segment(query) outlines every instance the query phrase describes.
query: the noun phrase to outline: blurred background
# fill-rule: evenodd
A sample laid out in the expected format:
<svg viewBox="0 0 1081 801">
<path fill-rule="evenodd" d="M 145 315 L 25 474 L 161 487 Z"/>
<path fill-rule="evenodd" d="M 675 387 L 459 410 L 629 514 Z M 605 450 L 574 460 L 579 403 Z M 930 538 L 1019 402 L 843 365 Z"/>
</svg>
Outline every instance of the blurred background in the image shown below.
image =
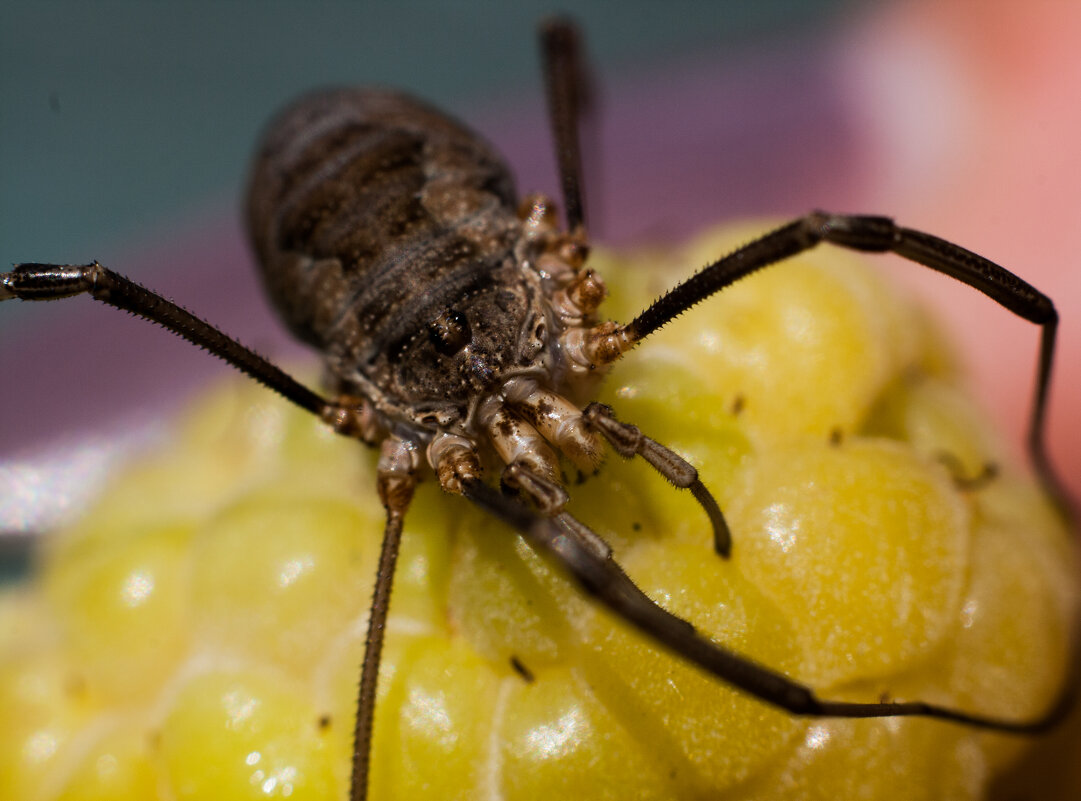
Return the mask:
<svg viewBox="0 0 1081 801">
<path fill-rule="evenodd" d="M 965 245 L 1013 270 L 1054 298 L 1063 318 L 1057 375 L 1050 396 L 1050 450 L 1075 492 L 1081 491 L 1081 307 L 1081 151 L 1076 144 L 1081 116 L 1081 6 L 1050 0 L 855 2 L 820 0 L 595 2 L 572 4 L 586 35 L 600 93 L 599 118 L 589 135 L 587 204 L 596 242 L 674 241 L 723 218 L 795 216 L 815 207 L 884 214 Z M 248 162 L 263 123 L 284 103 L 312 86 L 372 83 L 407 88 L 470 122 L 505 153 L 523 190 L 557 191 L 535 42 L 536 22 L 559 7 L 547 2 L 184 2 L 16 2 L 0 1 L 0 266 L 25 261 L 85 262 L 96 259 L 164 293 L 261 351 L 285 361 L 298 355 L 262 299 L 245 245 L 239 211 Z M 4 304 L 0 309 L 0 520 L 10 561 L 22 534 L 47 529 L 81 503 L 116 457 L 152 437 L 163 413 L 228 369 L 165 332 L 84 299 L 53 304 Z M 1038 332 L 973 291 L 916 267 L 890 263 L 888 270 L 930 296 L 971 358 L 976 388 L 1019 444 L 1031 397 Z"/>
<path fill-rule="evenodd" d="M 118 242 L 146 240 L 217 201 L 227 214 L 236 206 L 256 135 L 274 110 L 303 91 L 322 85 L 371 83 L 406 88 L 471 121 L 492 121 L 540 111 L 540 80 L 535 34 L 538 21 L 563 6 L 549 2 L 265 2 L 98 2 L 2 3 L 0 166 L 4 178 L 0 204 L 0 237 L 6 258 L 24 251 L 41 260 L 69 258 L 72 250 L 97 252 Z M 652 2 L 576 2 L 574 14 L 588 33 L 590 52 L 605 86 L 657 79 L 665 66 L 751 53 L 759 42 L 777 43 L 779 36 L 801 39 L 828 27 L 851 5 L 834 0 L 699 3 L 684 0 L 664 7 Z"/>
</svg>

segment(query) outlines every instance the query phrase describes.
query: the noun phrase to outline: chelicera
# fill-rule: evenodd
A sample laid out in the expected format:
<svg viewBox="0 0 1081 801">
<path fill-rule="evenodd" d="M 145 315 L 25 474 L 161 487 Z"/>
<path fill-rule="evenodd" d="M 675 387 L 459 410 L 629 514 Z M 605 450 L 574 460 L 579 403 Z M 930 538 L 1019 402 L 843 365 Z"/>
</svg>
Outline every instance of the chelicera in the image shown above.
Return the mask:
<svg viewBox="0 0 1081 801">
<path fill-rule="evenodd" d="M 321 352 L 332 383 L 326 396 L 308 389 L 260 356 L 171 302 L 96 263 L 82 266 L 23 264 L 0 276 L 0 299 L 49 300 L 84 294 L 165 326 L 319 417 L 336 431 L 379 448 L 378 489 L 386 520 L 361 675 L 352 779 L 352 799 L 366 798 L 377 674 L 403 520 L 417 483 L 426 475 L 505 522 L 562 565 L 583 590 L 659 644 L 718 678 L 796 715 L 829 717 L 926 716 L 993 730 L 1034 733 L 1053 725 L 1068 707 L 1069 690 L 1038 719 L 1007 720 L 918 701 L 860 703 L 822 699 L 800 682 L 722 647 L 649 599 L 620 568 L 606 542 L 567 511 L 562 462 L 586 474 L 598 469 L 606 444 L 624 458 L 642 457 L 677 488 L 689 490 L 711 523 L 714 552 L 725 559 L 734 542 L 721 510 L 688 462 L 599 403 L 581 403 L 612 363 L 675 317 L 744 276 L 825 242 L 860 251 L 892 252 L 968 284 L 1043 330 L 1027 447 L 1041 480 L 1064 509 L 1070 504 L 1045 454 L 1044 419 L 1058 317 L 1050 300 L 1013 274 L 968 250 L 882 217 L 810 213 L 725 256 L 677 286 L 627 323 L 604 322 L 597 315 L 606 291 L 601 277 L 589 268 L 577 127 L 585 97 L 581 47 L 574 25 L 557 19 L 541 29 L 545 74 L 567 224 L 561 229 L 552 202 L 537 195 L 518 202 L 507 165 L 479 136 L 438 111 L 403 94 L 369 88 L 310 94 L 285 110 L 270 127 L 257 156 L 248 194 L 248 230 L 268 291 L 290 331 Z M 483 479 L 494 464 L 503 492 Z"/>
</svg>

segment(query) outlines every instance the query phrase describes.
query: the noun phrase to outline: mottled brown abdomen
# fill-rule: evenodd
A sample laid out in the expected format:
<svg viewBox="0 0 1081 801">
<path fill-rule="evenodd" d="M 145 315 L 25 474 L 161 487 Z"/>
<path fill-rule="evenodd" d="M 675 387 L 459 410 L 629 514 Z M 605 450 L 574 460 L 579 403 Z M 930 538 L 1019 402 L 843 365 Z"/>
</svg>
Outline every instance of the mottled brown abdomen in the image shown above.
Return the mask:
<svg viewBox="0 0 1081 801">
<path fill-rule="evenodd" d="M 479 136 L 434 109 L 403 94 L 381 89 L 327 91 L 307 96 L 285 110 L 269 127 L 256 159 L 247 197 L 249 234 L 270 296 L 287 324 L 296 336 L 338 359 L 365 364 L 399 346 L 399 339 L 423 328 L 439 309 L 476 290 L 509 258 L 518 235 L 513 180 L 503 161 Z"/>
</svg>

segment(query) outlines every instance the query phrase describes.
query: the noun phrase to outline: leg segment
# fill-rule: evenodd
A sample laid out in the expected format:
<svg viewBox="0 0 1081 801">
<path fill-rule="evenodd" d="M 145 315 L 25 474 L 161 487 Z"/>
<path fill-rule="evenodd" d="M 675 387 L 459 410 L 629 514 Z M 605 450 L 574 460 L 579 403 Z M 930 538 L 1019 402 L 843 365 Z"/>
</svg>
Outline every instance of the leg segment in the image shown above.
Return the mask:
<svg viewBox="0 0 1081 801">
<path fill-rule="evenodd" d="M 588 86 L 581 56 L 580 35 L 576 27 L 566 19 L 552 19 L 541 27 L 541 41 L 543 68 L 549 111 L 569 230 L 572 235 L 580 233 L 584 226 L 584 213 L 581 188 L 581 162 L 578 123 L 581 114 L 588 101 Z"/>
<path fill-rule="evenodd" d="M 543 438 L 571 461 L 579 471 L 587 475 L 596 471 L 602 461 L 603 451 L 600 439 L 594 429 L 585 423 L 582 412 L 572 403 L 556 393 L 541 387 L 533 380 L 515 378 L 506 383 L 503 390 L 508 406 L 523 417 Z"/>
<path fill-rule="evenodd" d="M 16 298 L 29 301 L 54 300 L 83 294 L 156 323 L 222 359 L 297 405 L 333 423 L 333 418 L 340 408 L 302 385 L 270 362 L 176 304 L 93 261 L 87 265 L 21 264 L 8 273 L 0 274 L 0 300 Z M 348 426 L 344 420 L 337 430 Z"/>
<path fill-rule="evenodd" d="M 87 294 L 96 300 L 129 312 L 157 324 L 216 356 L 298 406 L 318 416 L 338 433 L 360 439 L 370 445 L 375 444 L 381 434 L 372 406 L 365 398 L 341 396 L 332 401 L 310 390 L 269 361 L 175 303 L 94 262 L 86 265 L 21 264 L 8 273 L 0 273 L 0 301 L 16 298 L 29 301 L 53 300 Z"/>
<path fill-rule="evenodd" d="M 586 407 L 582 415 L 589 424 L 600 431 L 620 456 L 628 458 L 638 455 L 642 457 L 673 485 L 682 489 L 689 489 L 708 515 L 713 529 L 715 552 L 726 559 L 731 554 L 732 540 L 730 530 L 716 501 L 699 478 L 697 471 L 693 466 L 673 451 L 641 433 L 638 427 L 616 421 L 612 408 L 596 402 Z"/>
<path fill-rule="evenodd" d="M 377 470 L 379 493 L 386 510 L 386 521 L 369 618 L 358 696 L 350 795 L 351 801 L 364 801 L 368 793 L 371 748 L 378 674 L 395 568 L 400 546 L 404 515 L 411 500 L 416 483 L 415 471 L 417 466 L 416 451 L 406 443 L 393 436 L 384 440 Z"/>
<path fill-rule="evenodd" d="M 583 525 L 564 513 L 555 518 L 541 517 L 478 480 L 465 481 L 463 491 L 467 498 L 520 532 L 536 548 L 553 555 L 585 591 L 672 653 L 699 666 L 706 672 L 770 704 L 801 716 L 853 718 L 907 716 L 929 717 L 996 731 L 1035 734 L 1054 726 L 1071 708 L 1075 693 L 1073 682 L 1067 682 L 1060 697 L 1045 714 L 1035 719 L 1016 721 L 975 714 L 919 701 L 888 703 L 860 703 L 819 699 L 811 689 L 748 658 L 732 652 L 697 632 L 689 622 L 661 608 L 640 590 L 612 558 L 609 548 L 596 545 L 601 539 Z"/>
<path fill-rule="evenodd" d="M 518 464 L 531 472 L 555 484 L 560 484 L 560 471 L 558 457 L 534 427 L 501 405 L 495 404 L 479 412 L 478 419 L 483 429 L 488 436 L 496 452 L 506 465 Z"/>
<path fill-rule="evenodd" d="M 569 496 L 562 484 L 548 477 L 535 472 L 524 460 L 516 460 L 505 467 L 501 475 L 501 481 L 504 486 L 522 493 L 545 516 L 552 516 L 560 513 L 569 500 Z"/>
<path fill-rule="evenodd" d="M 1047 458 L 1044 433 L 1047 396 L 1053 363 L 1058 316 L 1050 299 L 1003 267 L 957 245 L 925 233 L 895 225 L 888 217 L 843 215 L 814 212 L 767 234 L 708 266 L 664 295 L 626 325 L 601 324 L 588 334 L 582 348 L 583 356 L 595 364 L 607 364 L 686 310 L 743 277 L 825 242 L 865 252 L 892 252 L 914 262 L 950 276 L 982 292 L 1008 310 L 1043 329 L 1027 442 L 1032 461 L 1043 483 L 1067 515 L 1074 517 L 1073 504 Z"/>
</svg>

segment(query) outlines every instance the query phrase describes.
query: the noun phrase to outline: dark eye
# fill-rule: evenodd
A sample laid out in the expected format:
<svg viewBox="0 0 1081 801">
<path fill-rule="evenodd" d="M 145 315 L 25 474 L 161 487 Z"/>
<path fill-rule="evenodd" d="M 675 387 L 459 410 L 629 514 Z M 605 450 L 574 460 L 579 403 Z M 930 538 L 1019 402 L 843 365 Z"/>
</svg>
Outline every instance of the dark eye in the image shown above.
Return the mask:
<svg viewBox="0 0 1081 801">
<path fill-rule="evenodd" d="M 444 311 L 434 320 L 428 324 L 428 331 L 430 340 L 438 352 L 444 355 L 450 356 L 455 354 L 470 343 L 472 336 L 470 327 L 465 315 L 454 309 L 449 309 Z"/>
</svg>

